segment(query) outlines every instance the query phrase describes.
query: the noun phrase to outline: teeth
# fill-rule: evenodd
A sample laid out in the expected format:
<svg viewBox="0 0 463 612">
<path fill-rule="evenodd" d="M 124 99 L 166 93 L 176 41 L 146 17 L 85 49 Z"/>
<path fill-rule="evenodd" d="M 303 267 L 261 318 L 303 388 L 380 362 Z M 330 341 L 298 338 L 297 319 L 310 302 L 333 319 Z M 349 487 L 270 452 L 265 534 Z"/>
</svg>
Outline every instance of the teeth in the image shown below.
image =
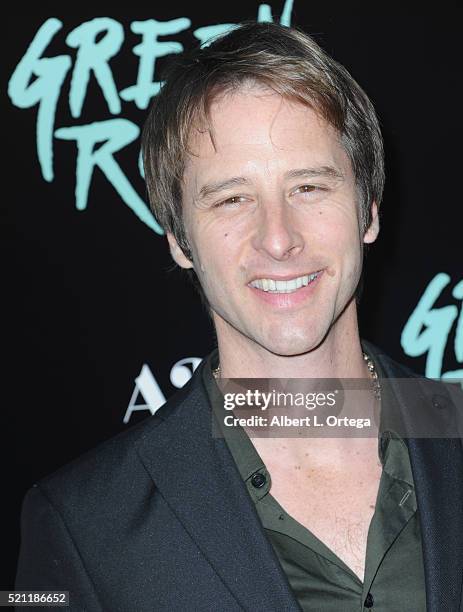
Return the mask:
<svg viewBox="0 0 463 612">
<path fill-rule="evenodd" d="M 266 279 L 257 279 L 251 282 L 249 285 L 267 292 L 278 293 L 291 293 L 304 286 L 306 286 L 316 278 L 319 272 L 284 281 L 280 280 Z"/>
</svg>

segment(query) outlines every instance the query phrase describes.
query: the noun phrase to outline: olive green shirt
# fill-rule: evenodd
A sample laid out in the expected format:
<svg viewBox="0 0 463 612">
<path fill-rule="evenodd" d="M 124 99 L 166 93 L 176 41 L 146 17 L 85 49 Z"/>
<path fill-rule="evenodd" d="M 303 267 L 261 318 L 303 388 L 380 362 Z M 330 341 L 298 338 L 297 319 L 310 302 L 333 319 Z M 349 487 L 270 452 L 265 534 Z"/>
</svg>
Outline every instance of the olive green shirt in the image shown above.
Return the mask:
<svg viewBox="0 0 463 612">
<path fill-rule="evenodd" d="M 223 425 L 223 395 L 212 374 L 212 369 L 217 366 L 218 354 L 216 349 L 206 358 L 203 379 L 215 416 L 259 517 L 302 610 L 326 612 L 356 612 L 366 610 L 397 612 L 426 612 L 425 584 L 420 527 L 413 480 L 407 445 L 394 431 L 383 431 L 378 438 L 378 452 L 383 468 L 373 517 L 370 524 L 367 541 L 364 582 L 327 546 L 309 530 L 289 515 L 271 494 L 271 476 L 245 430 L 241 426 L 227 427 Z M 382 376 L 379 364 L 375 363 L 380 380 Z"/>
</svg>

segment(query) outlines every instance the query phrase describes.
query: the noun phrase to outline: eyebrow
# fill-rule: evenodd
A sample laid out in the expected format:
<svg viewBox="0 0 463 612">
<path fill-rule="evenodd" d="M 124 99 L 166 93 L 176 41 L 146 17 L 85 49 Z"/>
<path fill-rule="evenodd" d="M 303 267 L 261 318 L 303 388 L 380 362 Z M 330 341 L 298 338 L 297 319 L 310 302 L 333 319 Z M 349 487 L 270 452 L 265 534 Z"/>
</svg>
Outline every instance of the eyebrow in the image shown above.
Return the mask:
<svg viewBox="0 0 463 612">
<path fill-rule="evenodd" d="M 340 171 L 332 166 L 322 166 L 318 167 L 294 169 L 289 171 L 284 174 L 284 179 L 301 178 L 316 178 L 320 177 L 329 178 L 337 180 L 343 180 L 344 176 Z M 202 186 L 198 194 L 197 199 L 202 200 L 206 199 L 217 193 L 235 186 L 249 185 L 253 182 L 248 179 L 249 178 L 237 176 L 220 181 L 208 183 Z"/>
</svg>

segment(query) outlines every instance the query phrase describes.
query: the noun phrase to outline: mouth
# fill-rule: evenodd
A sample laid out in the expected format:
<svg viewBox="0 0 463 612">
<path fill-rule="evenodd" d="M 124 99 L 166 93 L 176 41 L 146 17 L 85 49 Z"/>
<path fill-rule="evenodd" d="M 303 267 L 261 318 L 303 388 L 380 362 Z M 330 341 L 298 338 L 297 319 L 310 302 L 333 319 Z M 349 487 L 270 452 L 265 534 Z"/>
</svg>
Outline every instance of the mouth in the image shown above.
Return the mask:
<svg viewBox="0 0 463 612">
<path fill-rule="evenodd" d="M 256 278 L 247 285 L 251 287 L 269 294 L 288 294 L 296 292 L 314 282 L 321 274 L 323 270 L 320 270 L 315 272 L 286 279 L 268 278 Z"/>
</svg>

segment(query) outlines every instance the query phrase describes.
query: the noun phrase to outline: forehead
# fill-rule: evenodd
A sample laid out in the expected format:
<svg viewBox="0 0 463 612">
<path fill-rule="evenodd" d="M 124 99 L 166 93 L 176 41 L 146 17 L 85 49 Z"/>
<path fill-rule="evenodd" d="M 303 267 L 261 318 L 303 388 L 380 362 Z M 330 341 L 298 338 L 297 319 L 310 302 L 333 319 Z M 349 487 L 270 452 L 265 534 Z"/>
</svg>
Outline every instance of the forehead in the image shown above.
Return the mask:
<svg viewBox="0 0 463 612">
<path fill-rule="evenodd" d="M 266 161 L 270 163 L 289 161 L 302 155 L 310 157 L 307 161 L 345 166 L 346 155 L 339 139 L 338 132 L 311 107 L 298 101 L 285 98 L 272 90 L 260 85 L 251 85 L 215 97 L 209 105 L 209 121 L 207 125 L 195 126 L 190 133 L 189 149 L 194 155 L 187 155 L 185 167 L 185 179 L 191 178 L 192 174 L 201 174 L 210 170 L 218 163 L 256 163 Z"/>
</svg>

